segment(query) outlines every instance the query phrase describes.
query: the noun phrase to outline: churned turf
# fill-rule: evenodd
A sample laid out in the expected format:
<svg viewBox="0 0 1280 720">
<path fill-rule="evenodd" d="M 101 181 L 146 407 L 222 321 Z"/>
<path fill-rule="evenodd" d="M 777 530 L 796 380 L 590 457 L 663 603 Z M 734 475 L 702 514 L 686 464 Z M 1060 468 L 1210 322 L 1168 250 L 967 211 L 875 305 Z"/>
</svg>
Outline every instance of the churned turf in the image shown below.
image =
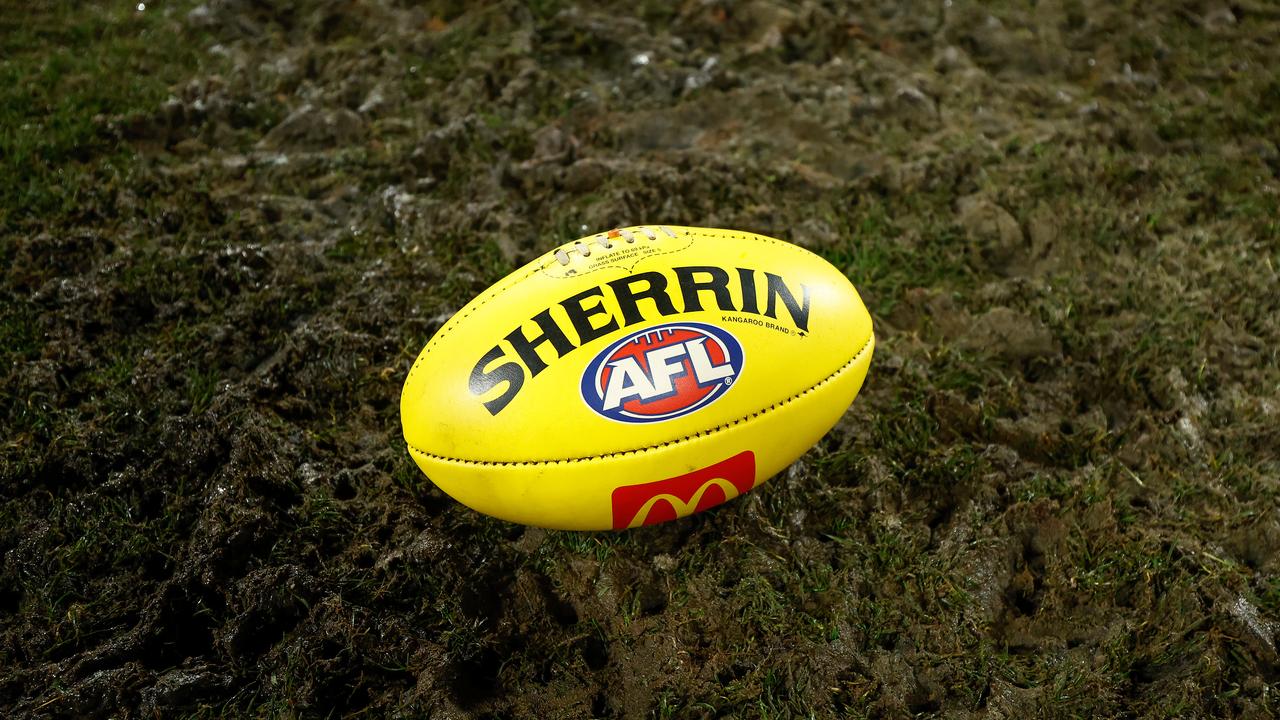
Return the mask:
<svg viewBox="0 0 1280 720">
<path fill-rule="evenodd" d="M 663 4 L 268 2 L 26 5 L 0 14 L 0 411 L 0 713 L 8 717 L 116 716 L 431 717 L 1273 717 L 1278 706 L 1280 607 L 1280 149 L 1280 16 L 1270 4 L 1054 3 Z M 413 467 L 399 436 L 397 393 L 414 355 L 451 313 L 492 282 L 555 244 L 614 226 L 656 222 L 741 228 L 800 242 L 847 272 L 873 312 L 880 344 L 862 395 L 838 426 L 795 466 L 745 497 L 686 521 L 620 534 L 546 532 L 490 520 L 453 503 Z"/>
</svg>

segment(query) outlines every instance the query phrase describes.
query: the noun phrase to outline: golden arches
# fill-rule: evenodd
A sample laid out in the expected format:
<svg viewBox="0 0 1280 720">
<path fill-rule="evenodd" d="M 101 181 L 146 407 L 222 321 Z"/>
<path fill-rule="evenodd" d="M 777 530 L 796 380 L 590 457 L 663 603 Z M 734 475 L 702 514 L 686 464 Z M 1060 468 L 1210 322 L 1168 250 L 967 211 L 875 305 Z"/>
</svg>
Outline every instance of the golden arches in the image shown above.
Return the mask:
<svg viewBox="0 0 1280 720">
<path fill-rule="evenodd" d="M 668 493 L 662 493 L 652 497 L 640 508 L 626 528 L 634 528 L 642 526 L 655 504 L 661 500 L 666 500 L 675 510 L 677 518 L 688 516 L 694 512 L 709 487 L 714 486 L 720 487 L 724 494 L 726 502 L 736 497 L 740 494 L 737 488 L 729 481 L 723 478 L 711 478 L 702 484 L 687 502 L 675 495 Z"/>
</svg>

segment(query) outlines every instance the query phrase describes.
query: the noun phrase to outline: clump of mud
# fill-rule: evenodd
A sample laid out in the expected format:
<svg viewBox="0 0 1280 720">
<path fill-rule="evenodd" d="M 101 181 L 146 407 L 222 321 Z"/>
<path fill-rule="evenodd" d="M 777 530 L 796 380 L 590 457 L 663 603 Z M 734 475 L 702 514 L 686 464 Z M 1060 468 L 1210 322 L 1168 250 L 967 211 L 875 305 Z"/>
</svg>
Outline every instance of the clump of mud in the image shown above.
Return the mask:
<svg viewBox="0 0 1280 720">
<path fill-rule="evenodd" d="M 1089 0 L 1021 4 L 779 3 L 589 4 L 302 2 L 279 5 L 213 0 L 168 11 L 170 30 L 205 44 L 200 62 L 164 102 L 98 121 L 109 140 L 134 155 L 126 173 L 103 174 L 76 213 L 15 219 L 3 240 L 6 436 L 0 454 L 0 703 L 6 717 L 398 714 L 411 717 L 1262 716 L 1278 711 L 1280 607 L 1280 284 L 1279 13 L 1262 2 L 1123 8 Z M 490 521 L 445 498 L 412 466 L 399 437 L 397 392 L 414 355 L 456 308 L 521 262 L 580 234 L 638 222 L 734 227 L 784 237 L 817 251 L 848 272 L 874 312 L 880 345 L 864 392 L 834 432 L 791 469 L 741 500 L 685 521 L 619 535 L 550 532 Z"/>
</svg>

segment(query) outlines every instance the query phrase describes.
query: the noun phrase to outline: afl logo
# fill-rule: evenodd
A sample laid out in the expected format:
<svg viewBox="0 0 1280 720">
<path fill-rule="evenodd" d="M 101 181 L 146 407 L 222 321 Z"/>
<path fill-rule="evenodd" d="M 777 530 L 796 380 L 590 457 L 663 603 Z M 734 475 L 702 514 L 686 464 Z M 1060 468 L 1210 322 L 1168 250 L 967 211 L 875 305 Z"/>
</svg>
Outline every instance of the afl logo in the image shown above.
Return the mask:
<svg viewBox="0 0 1280 720">
<path fill-rule="evenodd" d="M 657 422 L 683 416 L 711 403 L 728 391 L 742 370 L 744 355 L 740 344 L 727 330 L 700 323 L 682 322 L 654 326 L 632 334 L 608 347 L 588 363 L 581 382 L 581 393 L 588 406 L 604 417 L 627 423 Z"/>
</svg>

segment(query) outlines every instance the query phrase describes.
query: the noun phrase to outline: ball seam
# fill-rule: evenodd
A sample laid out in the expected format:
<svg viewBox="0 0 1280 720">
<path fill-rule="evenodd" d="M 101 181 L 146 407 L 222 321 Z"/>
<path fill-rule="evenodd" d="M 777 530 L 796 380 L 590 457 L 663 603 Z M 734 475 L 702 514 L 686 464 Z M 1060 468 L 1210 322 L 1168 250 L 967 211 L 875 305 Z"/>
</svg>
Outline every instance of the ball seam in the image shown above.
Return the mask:
<svg viewBox="0 0 1280 720">
<path fill-rule="evenodd" d="M 791 396 L 778 401 L 757 411 L 706 430 L 701 431 L 653 445 L 583 457 L 551 459 L 544 460 L 498 461 L 471 460 L 440 455 L 423 450 L 406 441 L 407 446 L 411 451 L 431 459 L 457 464 L 472 466 L 506 467 L 515 466 L 537 466 L 596 461 L 621 456 L 646 453 L 683 443 L 697 438 L 709 436 L 751 420 L 778 409 L 801 398 L 828 383 L 857 363 L 872 345 L 875 334 L 871 334 L 860 350 L 839 368 L 818 382 Z"/>
</svg>

